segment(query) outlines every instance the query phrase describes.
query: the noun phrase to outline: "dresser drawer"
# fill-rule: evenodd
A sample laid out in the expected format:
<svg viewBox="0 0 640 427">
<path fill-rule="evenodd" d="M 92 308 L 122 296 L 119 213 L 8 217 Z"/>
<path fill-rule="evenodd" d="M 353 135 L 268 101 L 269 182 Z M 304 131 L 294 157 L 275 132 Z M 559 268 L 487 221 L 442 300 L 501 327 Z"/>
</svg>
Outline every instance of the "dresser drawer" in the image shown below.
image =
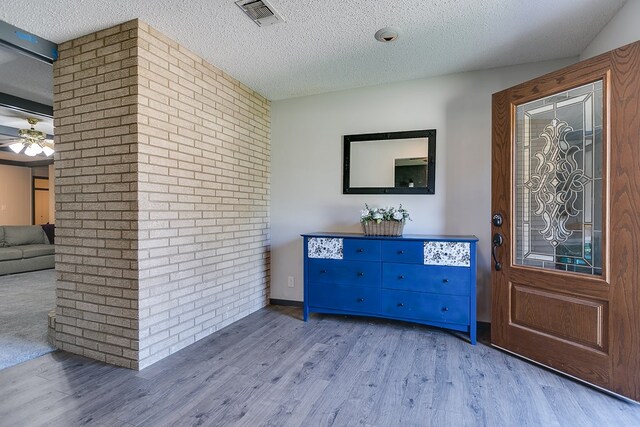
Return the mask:
<svg viewBox="0 0 640 427">
<path fill-rule="evenodd" d="M 309 285 L 308 294 L 309 306 L 337 310 L 342 310 L 351 312 L 374 313 L 380 311 L 379 296 L 379 290 L 374 288 L 358 287 L 334 284 L 325 284 L 313 283 Z"/>
<path fill-rule="evenodd" d="M 381 309 L 383 313 L 396 317 L 414 319 L 446 323 L 465 324 L 469 324 L 469 298 L 465 296 L 442 295 L 382 289 L 380 297 Z"/>
<path fill-rule="evenodd" d="M 381 248 L 380 241 L 361 239 L 344 239 L 344 260 L 380 261 L 381 257 Z"/>
<path fill-rule="evenodd" d="M 421 241 L 382 241 L 382 259 L 384 262 L 403 263 L 424 264 L 424 243 Z"/>
<path fill-rule="evenodd" d="M 358 261 L 346 261 L 314 259 L 310 259 L 308 263 L 308 279 L 310 283 L 327 283 L 359 286 L 380 287 L 381 281 L 381 268 L 380 263 L 376 262 Z"/>
<path fill-rule="evenodd" d="M 382 288 L 442 294 L 457 295 L 469 295 L 470 291 L 470 273 L 469 268 L 437 266 L 428 266 L 412 264 L 388 263 L 383 264 L 382 279 Z"/>
<path fill-rule="evenodd" d="M 471 246 L 469 242 L 457 242 L 435 241 L 426 241 L 424 244 L 424 265 L 456 266 L 470 267 L 471 263 Z"/>
</svg>

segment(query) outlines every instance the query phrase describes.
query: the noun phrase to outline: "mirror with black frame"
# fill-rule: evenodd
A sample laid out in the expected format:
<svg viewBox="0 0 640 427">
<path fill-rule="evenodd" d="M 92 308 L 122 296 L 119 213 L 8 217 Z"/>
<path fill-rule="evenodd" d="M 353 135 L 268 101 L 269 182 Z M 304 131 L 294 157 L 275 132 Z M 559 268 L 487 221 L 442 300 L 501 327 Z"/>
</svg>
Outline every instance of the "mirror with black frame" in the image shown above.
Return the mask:
<svg viewBox="0 0 640 427">
<path fill-rule="evenodd" d="M 366 134 L 347 135 L 343 136 L 344 146 L 343 194 L 435 194 L 435 169 L 436 129 Z"/>
</svg>

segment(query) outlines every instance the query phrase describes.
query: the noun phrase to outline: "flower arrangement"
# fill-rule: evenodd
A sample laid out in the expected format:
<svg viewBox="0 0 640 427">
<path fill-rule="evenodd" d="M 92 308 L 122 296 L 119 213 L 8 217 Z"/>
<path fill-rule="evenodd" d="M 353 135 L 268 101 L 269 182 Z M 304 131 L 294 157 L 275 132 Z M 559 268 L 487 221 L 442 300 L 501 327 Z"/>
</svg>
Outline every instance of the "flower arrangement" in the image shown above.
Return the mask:
<svg viewBox="0 0 640 427">
<path fill-rule="evenodd" d="M 361 215 L 360 220 L 365 235 L 386 236 L 401 236 L 405 223 L 407 219 L 411 220 L 409 212 L 400 205 L 398 208 L 393 207 L 377 208 L 372 208 L 365 204 L 365 209 L 361 210 Z"/>
<path fill-rule="evenodd" d="M 375 221 L 379 224 L 382 221 L 399 221 L 404 222 L 408 219 L 411 220 L 409 212 L 400 205 L 398 208 L 393 207 L 377 208 L 371 208 L 365 203 L 365 209 L 361 210 L 361 215 L 360 222 L 364 223 L 371 221 Z"/>
</svg>

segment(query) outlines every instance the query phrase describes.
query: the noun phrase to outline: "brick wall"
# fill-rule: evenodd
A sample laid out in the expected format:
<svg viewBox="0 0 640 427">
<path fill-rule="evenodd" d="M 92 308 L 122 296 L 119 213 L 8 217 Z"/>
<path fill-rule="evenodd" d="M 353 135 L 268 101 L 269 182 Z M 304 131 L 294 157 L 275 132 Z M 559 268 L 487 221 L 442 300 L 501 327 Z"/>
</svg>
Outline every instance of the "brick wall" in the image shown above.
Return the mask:
<svg viewBox="0 0 640 427">
<path fill-rule="evenodd" d="M 138 345 L 137 196 L 137 90 L 136 23 L 130 22 L 59 45 L 59 59 L 54 64 L 54 103 L 56 191 L 56 267 L 57 277 L 56 344 L 61 349 L 110 363 L 132 368 L 138 368 Z"/>
<path fill-rule="evenodd" d="M 56 129 L 56 267 L 58 279 L 58 298 L 56 314 L 56 343 L 61 349 L 138 370 L 264 306 L 267 302 L 269 266 L 269 101 L 140 21 L 136 20 L 59 45 L 60 58 L 54 65 L 54 117 Z"/>
<path fill-rule="evenodd" d="M 139 194 L 140 366 L 144 367 L 267 305 L 269 265 L 269 184 L 270 144 L 269 101 L 142 22 L 139 29 Z"/>
</svg>

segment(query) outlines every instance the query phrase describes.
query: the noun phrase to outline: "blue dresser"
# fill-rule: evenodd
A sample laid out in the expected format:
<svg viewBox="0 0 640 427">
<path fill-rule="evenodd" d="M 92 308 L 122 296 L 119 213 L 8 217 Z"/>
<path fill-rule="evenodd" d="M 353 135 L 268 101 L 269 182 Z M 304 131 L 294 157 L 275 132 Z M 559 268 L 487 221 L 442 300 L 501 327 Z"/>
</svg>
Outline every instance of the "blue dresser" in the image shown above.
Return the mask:
<svg viewBox="0 0 640 427">
<path fill-rule="evenodd" d="M 478 239 L 474 236 L 444 236 L 410 235 L 399 237 L 364 236 L 360 234 L 332 233 L 303 234 L 304 240 L 304 320 L 307 321 L 310 312 L 371 316 L 403 320 L 455 330 L 469 333 L 471 343 L 476 344 L 476 243 Z"/>
</svg>

